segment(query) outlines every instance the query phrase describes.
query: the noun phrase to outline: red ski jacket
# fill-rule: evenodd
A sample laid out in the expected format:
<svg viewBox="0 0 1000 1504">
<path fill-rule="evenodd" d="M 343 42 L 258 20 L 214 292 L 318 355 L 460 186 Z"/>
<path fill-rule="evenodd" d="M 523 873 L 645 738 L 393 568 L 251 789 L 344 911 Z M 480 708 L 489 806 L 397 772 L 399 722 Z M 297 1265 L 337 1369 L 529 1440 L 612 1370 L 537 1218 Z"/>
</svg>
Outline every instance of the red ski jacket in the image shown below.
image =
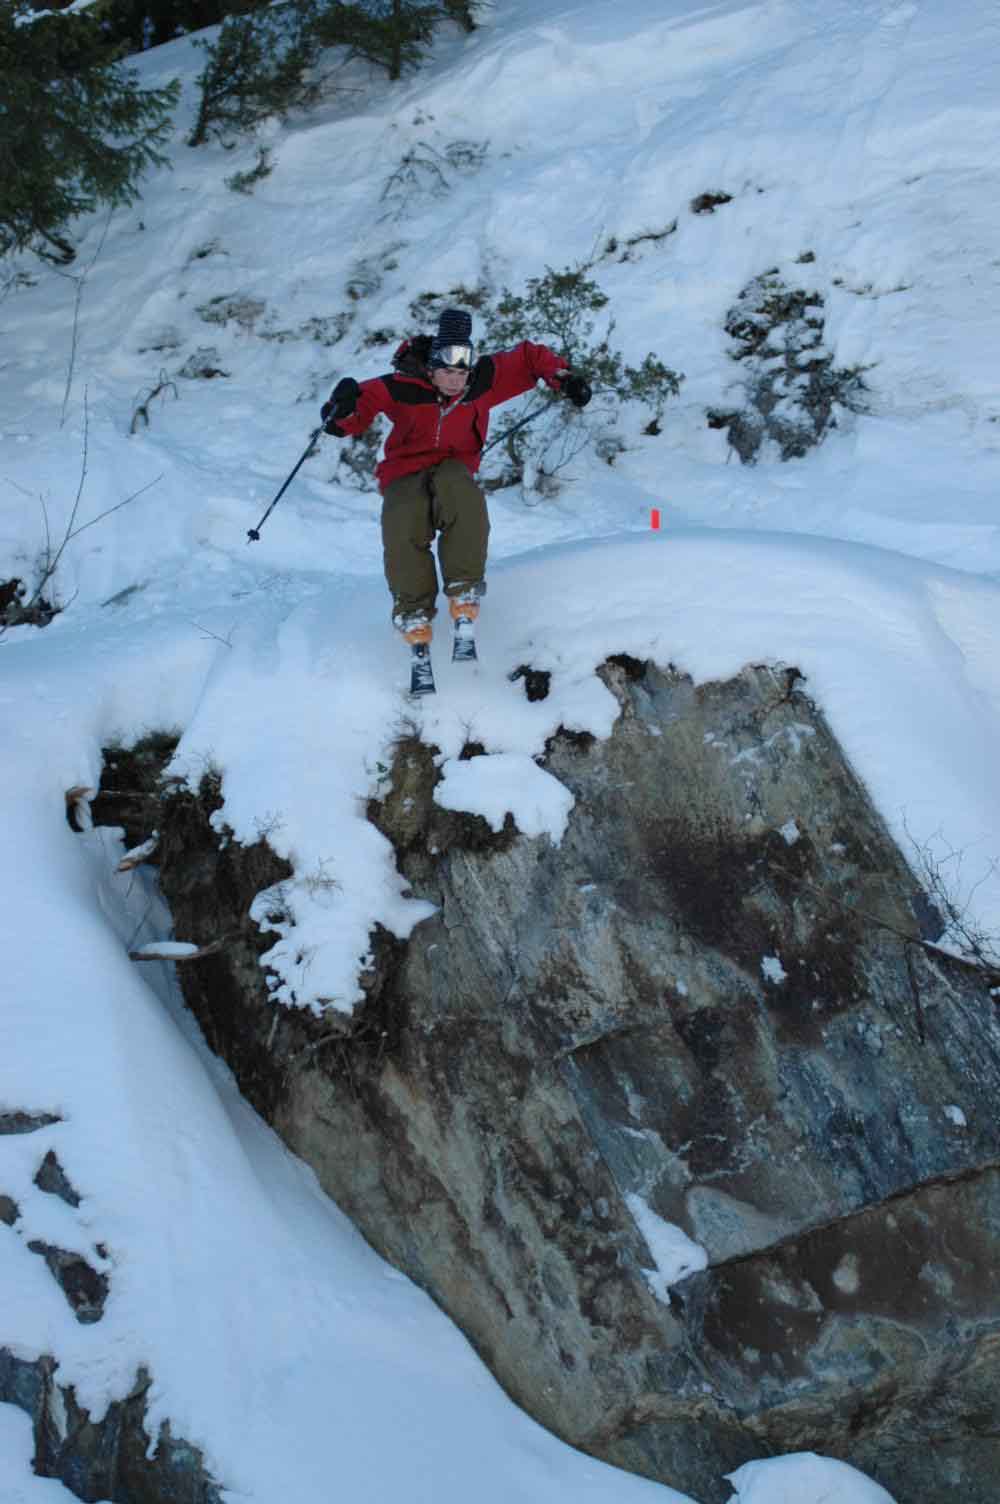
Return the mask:
<svg viewBox="0 0 1000 1504">
<path fill-rule="evenodd" d="M 405 343 L 396 354 L 397 371 L 361 383 L 355 412 L 335 424 L 336 432 L 345 438 L 363 434 L 380 412 L 388 416 L 393 426 L 385 442 L 384 457 L 374 471 L 381 490 L 400 477 L 429 468 L 450 458 L 461 461 L 475 474 L 487 436 L 491 409 L 532 389 L 540 377 L 554 390 L 560 390 L 555 373 L 568 368 L 568 362 L 544 345 L 523 342 L 511 350 L 481 357 L 473 368 L 464 394 L 452 400 L 437 393 L 420 361 L 408 356 L 409 346 Z"/>
</svg>

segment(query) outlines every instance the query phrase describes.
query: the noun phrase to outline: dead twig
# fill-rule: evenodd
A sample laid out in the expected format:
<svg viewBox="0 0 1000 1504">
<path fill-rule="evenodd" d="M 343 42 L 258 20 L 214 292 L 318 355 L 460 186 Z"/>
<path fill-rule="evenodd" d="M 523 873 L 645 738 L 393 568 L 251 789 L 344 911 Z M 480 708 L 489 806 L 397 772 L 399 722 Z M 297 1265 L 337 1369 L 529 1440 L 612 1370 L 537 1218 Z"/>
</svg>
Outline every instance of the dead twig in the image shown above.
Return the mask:
<svg viewBox="0 0 1000 1504">
<path fill-rule="evenodd" d="M 235 629 L 235 624 L 230 629 L 230 637 L 224 637 L 210 630 L 191 618 L 186 618 L 192 626 L 196 628 L 205 636 L 221 643 L 229 648 L 233 647 L 232 638 L 232 633 Z"/>
<path fill-rule="evenodd" d="M 109 210 L 96 250 L 87 267 L 79 274 L 60 272 L 58 274 L 76 283 L 72 327 L 70 356 L 62 405 L 59 427 L 64 427 L 75 369 L 78 342 L 80 310 L 83 292 L 87 277 L 97 261 L 103 249 L 114 211 L 112 206 Z"/>
<path fill-rule="evenodd" d="M 177 400 L 179 395 L 176 383 L 161 370 L 155 383 L 143 393 L 142 390 L 137 396 L 137 403 L 130 423 L 129 432 L 133 435 L 139 431 L 140 426 L 148 428 L 150 424 L 150 406 L 155 399 L 169 393 Z"/>
</svg>

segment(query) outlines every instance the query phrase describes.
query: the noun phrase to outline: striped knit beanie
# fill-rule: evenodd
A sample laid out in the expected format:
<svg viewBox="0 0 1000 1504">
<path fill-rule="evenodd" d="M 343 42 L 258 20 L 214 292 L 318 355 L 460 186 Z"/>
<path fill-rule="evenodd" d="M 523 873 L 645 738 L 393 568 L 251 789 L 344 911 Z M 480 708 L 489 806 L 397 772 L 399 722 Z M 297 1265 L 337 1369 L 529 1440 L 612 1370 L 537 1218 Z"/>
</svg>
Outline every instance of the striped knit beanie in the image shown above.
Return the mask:
<svg viewBox="0 0 1000 1504">
<path fill-rule="evenodd" d="M 467 311 L 459 309 L 445 309 L 440 316 L 437 332 L 432 341 L 431 348 L 431 363 L 443 347 L 456 344 L 471 344 L 472 321 L 471 316 Z"/>
</svg>

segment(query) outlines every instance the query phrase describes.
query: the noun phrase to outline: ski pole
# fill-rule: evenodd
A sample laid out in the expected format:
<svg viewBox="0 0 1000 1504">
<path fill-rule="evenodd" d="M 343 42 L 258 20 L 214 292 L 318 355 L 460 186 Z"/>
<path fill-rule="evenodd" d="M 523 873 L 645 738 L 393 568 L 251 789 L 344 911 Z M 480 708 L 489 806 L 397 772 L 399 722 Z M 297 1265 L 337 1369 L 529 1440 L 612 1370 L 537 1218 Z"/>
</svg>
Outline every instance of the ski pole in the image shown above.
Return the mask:
<svg viewBox="0 0 1000 1504">
<path fill-rule="evenodd" d="M 492 447 L 508 438 L 533 420 L 549 407 L 550 403 L 544 402 L 526 416 L 487 443 L 482 450 L 482 454 L 487 453 Z"/>
<path fill-rule="evenodd" d="M 310 455 L 318 438 L 322 431 L 322 427 L 318 427 L 311 433 L 308 445 L 300 458 L 261 518 L 256 527 L 248 530 L 248 541 L 259 541 L 261 528 L 305 461 Z"/>
</svg>

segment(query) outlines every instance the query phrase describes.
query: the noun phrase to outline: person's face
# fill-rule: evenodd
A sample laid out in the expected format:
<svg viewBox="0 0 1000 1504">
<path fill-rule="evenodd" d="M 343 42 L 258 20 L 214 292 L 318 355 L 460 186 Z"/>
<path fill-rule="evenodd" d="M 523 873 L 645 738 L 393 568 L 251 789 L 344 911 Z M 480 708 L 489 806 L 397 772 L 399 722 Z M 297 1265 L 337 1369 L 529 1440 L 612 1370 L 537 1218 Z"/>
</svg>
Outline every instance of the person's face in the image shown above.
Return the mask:
<svg viewBox="0 0 1000 1504">
<path fill-rule="evenodd" d="M 431 380 L 436 389 L 447 397 L 456 397 L 464 391 L 469 377 L 469 370 L 459 367 L 437 367 L 431 371 Z"/>
</svg>

